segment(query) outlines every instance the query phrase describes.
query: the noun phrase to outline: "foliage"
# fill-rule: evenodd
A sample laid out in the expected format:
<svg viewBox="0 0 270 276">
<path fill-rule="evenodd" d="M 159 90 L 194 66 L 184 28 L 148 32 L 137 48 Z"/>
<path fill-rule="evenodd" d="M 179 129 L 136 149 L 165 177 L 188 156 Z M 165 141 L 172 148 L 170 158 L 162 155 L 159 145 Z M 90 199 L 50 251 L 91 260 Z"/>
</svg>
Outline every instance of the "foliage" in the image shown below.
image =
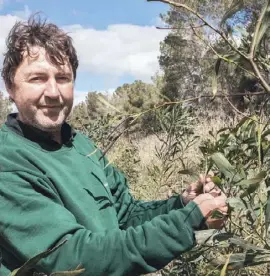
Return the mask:
<svg viewBox="0 0 270 276">
<path fill-rule="evenodd" d="M 140 81 L 118 87 L 112 99 L 107 99 L 107 107 L 118 107 L 108 116 L 100 115 L 96 121 L 84 126 L 87 134 L 105 142 L 103 146 L 115 140 L 107 137 L 119 137 L 124 132 L 132 143 L 131 145 L 115 144 L 118 150 L 114 150 L 110 159 L 126 172 L 131 181 L 134 193 L 142 199 L 149 198 L 148 193 L 154 198 L 164 198 L 180 192 L 188 175 L 197 175 L 198 171 L 208 173 L 211 169 L 215 174 L 213 180 L 229 198 L 230 214 L 222 238 L 214 241 L 211 245 L 202 244 L 181 257 L 161 272 L 164 275 L 207 275 L 218 275 L 228 273 L 228 275 L 264 275 L 268 273 L 264 264 L 270 261 L 269 241 L 267 229 L 270 221 L 269 162 L 269 128 L 267 104 L 269 97 L 264 95 L 254 102 L 254 93 L 269 92 L 269 1 L 217 1 L 176 1 L 164 0 L 165 3 L 171 3 L 172 7 L 168 14 L 163 17 L 171 30 L 161 46 L 160 64 L 164 72 L 161 84 L 146 84 Z M 187 158 L 187 153 L 199 139 L 194 133 L 194 125 L 199 123 L 199 119 L 206 118 L 208 111 L 218 106 L 220 111 L 224 103 L 220 101 L 210 102 L 207 99 L 202 107 L 202 98 L 211 96 L 225 98 L 237 113 L 241 113 L 245 117 L 235 126 L 221 129 L 216 133 L 210 133 L 210 138 L 202 142 L 201 147 L 202 157 L 199 169 L 193 159 Z M 155 149 L 156 161 L 147 167 L 147 176 L 144 183 L 140 183 L 135 179 L 140 178 L 141 171 L 136 168 L 141 161 L 137 156 L 137 149 L 134 144 L 135 132 L 147 128 L 155 134 L 159 142 Z M 179 100 L 190 96 L 196 98 L 202 118 L 195 118 L 191 110 L 181 105 Z M 231 93 L 236 94 L 235 100 L 248 105 L 250 114 L 237 110 L 230 99 Z M 103 130 L 99 136 L 100 125 Z M 119 130 L 119 125 L 124 127 Z"/>
<path fill-rule="evenodd" d="M 105 150 L 108 147 L 122 135 L 129 135 L 130 133 L 139 132 L 145 135 L 149 134 L 152 129 L 156 129 L 157 124 L 155 114 L 149 110 L 154 109 L 160 100 L 159 92 L 162 85 L 162 76 L 155 75 L 152 79 L 153 83 L 149 84 L 141 81 L 135 81 L 130 84 L 124 84 L 116 89 L 116 90 L 111 97 L 105 95 L 97 92 L 89 92 L 85 101 L 75 106 L 68 121 L 74 128 L 83 132 L 94 140 L 99 146 Z"/>
<path fill-rule="evenodd" d="M 156 102 L 157 102 L 158 96 L 156 92 L 154 84 L 150 84 L 144 83 L 140 80 L 136 80 L 131 84 L 125 84 L 117 88 L 113 96 L 113 102 L 115 102 L 115 106 L 121 106 L 124 112 L 130 114 L 137 113 L 148 108 Z"/>
<path fill-rule="evenodd" d="M 137 116 L 132 128 L 129 127 L 129 132 L 140 131 L 146 134 L 149 133 L 150 128 L 156 125 L 155 118 L 151 112 L 145 112 L 155 107 L 156 104 L 160 101 L 159 88 L 161 79 L 157 75 L 156 78 L 153 78 L 153 83 L 150 84 L 137 80 L 130 84 L 125 84 L 117 88 L 114 94 L 111 102 L 113 106 L 117 106 L 121 113 L 127 115 L 140 114 L 140 116 Z"/>
<path fill-rule="evenodd" d="M 231 233 L 235 236 L 242 237 L 246 243 L 256 244 L 259 247 L 254 251 L 254 255 L 250 261 L 245 260 L 245 265 L 238 265 L 238 269 L 246 266 L 250 266 L 269 262 L 268 251 L 260 253 L 263 248 L 269 249 L 269 242 L 267 233 L 268 229 L 269 211 L 267 208 L 267 188 L 269 185 L 269 175 L 268 171 L 270 158 L 269 135 L 269 123 L 261 113 L 260 117 L 255 115 L 244 119 L 238 123 L 236 127 L 221 129 L 212 142 L 208 139 L 201 148 L 207 162 L 203 161 L 203 167 L 207 166 L 207 170 L 217 171 L 214 179 L 221 189 L 226 193 L 229 198 L 228 203 L 231 208 L 231 211 L 226 228 Z M 228 248 L 226 254 L 232 254 L 231 258 L 233 258 L 235 253 L 245 252 L 245 242 L 241 246 Z M 261 254 L 261 259 L 259 263 L 257 259 Z M 258 266 L 258 271 L 264 268 Z M 217 247 L 214 250 L 222 250 Z"/>
<path fill-rule="evenodd" d="M 138 151 L 136 147 L 132 141 L 127 142 L 123 139 L 120 139 L 109 154 L 108 157 L 110 161 L 111 162 L 118 168 L 120 168 L 127 178 L 131 187 L 134 188 L 136 185 L 138 181 L 139 175 L 139 169 L 137 164 L 140 162 L 140 158 L 138 154 Z"/>
<path fill-rule="evenodd" d="M 69 121 L 73 126 L 73 127 L 78 129 L 82 129 L 87 125 L 92 122 L 98 119 L 102 116 L 107 116 L 105 115 L 110 114 L 105 108 L 101 101 L 103 98 L 103 100 L 107 99 L 107 96 L 99 92 L 93 91 L 95 92 L 88 92 L 88 93 L 85 100 L 74 107 L 70 116 Z"/>
<path fill-rule="evenodd" d="M 160 127 L 160 132 L 154 132 L 160 142 L 160 146 L 155 148 L 155 154 L 160 165 L 154 164 L 148 168 L 148 173 L 155 185 L 156 189 L 155 194 L 157 197 L 161 190 L 165 188 L 169 196 L 176 192 L 178 186 L 182 187 L 182 183 L 179 183 L 179 179 L 175 179 L 176 173 L 181 174 L 186 174 L 193 169 L 193 164 L 186 156 L 188 149 L 192 147 L 198 137 L 194 136 L 193 127 L 195 123 L 195 118 L 191 116 L 191 111 L 179 104 L 172 107 L 171 106 L 163 108 L 157 110 L 155 114 Z"/>
<path fill-rule="evenodd" d="M 214 3 L 210 1 L 175 1 L 165 0 L 159 2 L 170 3 L 172 7 L 168 14 L 162 17 L 171 31 L 162 44 L 161 49 L 160 64 L 164 71 L 164 82 L 163 93 L 172 100 L 179 98 L 186 98 L 188 94 L 193 97 L 199 97 L 209 94 L 212 82 L 214 96 L 218 92 L 229 94 L 233 103 L 243 110 L 248 107 L 243 95 L 248 94 L 250 98 L 252 93 L 265 91 L 270 92 L 270 88 L 268 84 L 269 78 L 269 3 L 265 1 L 219 1 Z M 225 107 L 229 112 L 231 103 Z M 257 102 L 262 101 L 266 98 L 260 97 Z M 218 104 L 224 104 L 220 100 Z"/>
<path fill-rule="evenodd" d="M 5 122 L 7 115 L 10 113 L 11 109 L 10 103 L 8 99 L 4 97 L 4 95 L 0 90 L 0 125 Z"/>
</svg>

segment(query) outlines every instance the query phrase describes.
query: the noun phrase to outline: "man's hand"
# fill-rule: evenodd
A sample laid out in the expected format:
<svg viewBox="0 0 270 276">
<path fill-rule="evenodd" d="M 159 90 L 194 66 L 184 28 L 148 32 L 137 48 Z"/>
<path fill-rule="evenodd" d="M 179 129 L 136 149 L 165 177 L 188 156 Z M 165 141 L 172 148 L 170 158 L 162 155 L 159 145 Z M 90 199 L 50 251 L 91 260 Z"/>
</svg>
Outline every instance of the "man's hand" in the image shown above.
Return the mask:
<svg viewBox="0 0 270 276">
<path fill-rule="evenodd" d="M 195 199 L 195 198 L 201 194 L 205 193 L 209 193 L 213 196 L 215 197 L 221 195 L 221 190 L 212 182 L 210 174 L 206 176 L 200 175 L 199 180 L 189 185 L 182 195 L 183 201 L 185 205 L 190 201 Z"/>
<path fill-rule="evenodd" d="M 206 222 L 209 228 L 219 229 L 223 227 L 226 220 L 226 216 L 228 211 L 228 207 L 226 203 L 227 198 L 224 193 L 222 193 L 218 196 L 214 196 L 209 193 L 205 193 L 198 196 L 193 200 L 199 207 L 202 213 L 206 220 Z M 224 216 L 220 218 L 215 218 L 211 217 L 216 210 Z"/>
</svg>

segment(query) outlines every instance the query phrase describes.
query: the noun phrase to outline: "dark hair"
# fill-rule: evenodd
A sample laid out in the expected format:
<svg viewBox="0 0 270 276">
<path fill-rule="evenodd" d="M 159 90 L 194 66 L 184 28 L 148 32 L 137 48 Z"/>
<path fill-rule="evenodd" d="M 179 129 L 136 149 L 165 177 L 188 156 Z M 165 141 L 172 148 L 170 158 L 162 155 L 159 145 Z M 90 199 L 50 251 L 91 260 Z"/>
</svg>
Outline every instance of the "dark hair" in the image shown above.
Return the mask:
<svg viewBox="0 0 270 276">
<path fill-rule="evenodd" d="M 66 59 L 68 59 L 73 71 L 74 81 L 76 77 L 76 72 L 78 65 L 78 60 L 75 48 L 73 46 L 71 37 L 68 35 L 54 24 L 46 22 L 46 19 L 43 21 L 39 15 L 35 14 L 30 17 L 27 22 L 18 22 L 14 25 L 9 34 L 6 41 L 7 50 L 4 56 L 3 66 L 1 74 L 7 88 L 10 89 L 14 86 L 14 80 L 15 72 L 23 59 L 23 55 L 26 51 L 29 56 L 31 47 L 36 46 L 44 48 L 51 62 L 57 66 L 65 64 Z"/>
</svg>

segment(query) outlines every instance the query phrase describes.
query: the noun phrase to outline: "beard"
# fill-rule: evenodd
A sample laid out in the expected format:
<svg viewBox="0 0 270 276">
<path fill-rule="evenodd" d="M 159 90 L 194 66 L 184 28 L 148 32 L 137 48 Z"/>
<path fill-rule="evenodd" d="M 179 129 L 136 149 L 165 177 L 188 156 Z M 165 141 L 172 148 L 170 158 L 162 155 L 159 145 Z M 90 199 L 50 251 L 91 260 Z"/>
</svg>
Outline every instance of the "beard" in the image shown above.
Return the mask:
<svg viewBox="0 0 270 276">
<path fill-rule="evenodd" d="M 68 106 L 64 106 L 64 107 L 53 109 L 55 108 L 41 108 L 34 110 L 30 109 L 26 110 L 18 110 L 19 112 L 19 120 L 26 124 L 30 125 L 39 129 L 50 133 L 60 131 L 63 124 L 70 113 L 72 108 Z"/>
</svg>

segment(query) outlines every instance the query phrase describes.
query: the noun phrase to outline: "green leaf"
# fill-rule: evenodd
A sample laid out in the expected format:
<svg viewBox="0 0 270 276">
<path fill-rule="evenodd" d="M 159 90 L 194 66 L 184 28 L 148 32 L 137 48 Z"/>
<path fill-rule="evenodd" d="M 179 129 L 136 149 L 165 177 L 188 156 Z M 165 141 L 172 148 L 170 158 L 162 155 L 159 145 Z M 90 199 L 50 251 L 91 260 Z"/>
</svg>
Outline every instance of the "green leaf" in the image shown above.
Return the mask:
<svg viewBox="0 0 270 276">
<path fill-rule="evenodd" d="M 265 9 L 265 14 L 263 18 L 261 26 L 258 33 L 256 37 L 255 47 L 255 51 L 257 50 L 262 40 L 262 39 L 266 33 L 269 28 L 270 24 L 270 2 L 268 2 L 268 4 L 266 8 Z"/>
<path fill-rule="evenodd" d="M 226 276 L 226 272 L 230 261 L 230 256 L 233 254 L 229 254 L 227 259 L 226 260 L 226 261 L 221 271 L 220 276 Z"/>
<path fill-rule="evenodd" d="M 227 203 L 231 209 L 232 208 L 234 210 L 236 210 L 245 209 L 246 207 L 241 199 L 242 198 L 236 197 L 232 197 L 227 199 Z"/>
<path fill-rule="evenodd" d="M 248 179 L 244 180 L 236 184 L 237 185 L 244 187 L 246 187 L 246 189 L 244 193 L 239 196 L 242 198 L 256 191 L 260 185 L 260 184 L 264 179 L 266 176 L 266 172 L 262 171 L 255 177 L 250 179 Z"/>
<path fill-rule="evenodd" d="M 214 219 L 223 219 L 225 217 L 224 214 L 223 214 L 219 211 L 218 210 L 214 210 L 211 214 L 211 216 L 210 217 Z"/>
<path fill-rule="evenodd" d="M 221 173 L 227 178 L 231 180 L 234 180 L 234 182 L 237 182 L 241 180 L 241 176 L 238 174 L 234 168 L 221 152 L 215 152 L 211 157 L 211 158 L 214 163 L 218 168 Z"/>
<path fill-rule="evenodd" d="M 186 169 L 178 171 L 178 174 L 188 175 L 195 176 L 199 177 L 198 172 L 197 174 L 194 170 L 190 169 Z"/>
<path fill-rule="evenodd" d="M 221 63 L 222 59 L 220 58 L 218 58 L 215 65 L 213 74 L 212 79 L 212 85 L 213 99 L 216 96 L 218 88 L 218 78 L 219 70 Z"/>
<path fill-rule="evenodd" d="M 97 98 L 101 103 L 110 108 L 121 114 L 121 111 L 116 108 L 116 107 L 111 104 L 106 100 L 102 97 L 101 96 L 97 96 Z"/>
<path fill-rule="evenodd" d="M 82 274 L 85 270 L 86 269 L 82 269 L 79 265 L 75 270 L 71 271 L 67 271 L 55 272 L 49 275 L 52 276 L 74 276 Z"/>
<path fill-rule="evenodd" d="M 219 187 L 221 186 L 222 182 L 222 181 L 218 176 L 215 176 L 211 177 L 212 182 Z"/>
<path fill-rule="evenodd" d="M 269 178 L 266 178 L 265 183 L 266 181 L 267 191 L 268 189 L 267 194 L 267 202 L 265 212 L 265 221 L 266 233 L 268 233 L 268 228 L 270 224 L 270 192 L 269 188 L 270 186 L 270 182 Z"/>
<path fill-rule="evenodd" d="M 240 186 L 247 187 L 247 188 L 253 185 L 260 184 L 262 180 L 266 177 L 266 173 L 265 171 L 261 171 L 261 172 L 254 177 L 255 178 L 247 179 L 243 180 L 236 184 L 236 185 Z"/>
</svg>

